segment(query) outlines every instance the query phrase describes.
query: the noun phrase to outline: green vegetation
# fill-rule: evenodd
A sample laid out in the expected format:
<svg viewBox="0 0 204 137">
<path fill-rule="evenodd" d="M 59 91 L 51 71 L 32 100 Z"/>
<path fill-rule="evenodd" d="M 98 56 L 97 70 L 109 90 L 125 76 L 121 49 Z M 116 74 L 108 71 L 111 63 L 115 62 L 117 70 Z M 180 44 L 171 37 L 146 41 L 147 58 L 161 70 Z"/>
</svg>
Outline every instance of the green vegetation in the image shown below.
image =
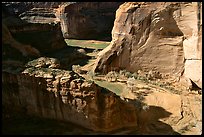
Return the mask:
<svg viewBox="0 0 204 137">
<path fill-rule="evenodd" d="M 125 88 L 120 84 L 115 83 L 111 82 L 103 81 L 94 80 L 94 82 L 100 86 L 105 88 L 117 94 L 118 95 L 119 95 L 123 92 L 123 88 Z"/>
<path fill-rule="evenodd" d="M 114 71 L 110 71 L 108 74 L 107 73 L 105 77 L 107 81 L 112 82 L 116 82 L 118 78 L 118 73 Z"/>
<path fill-rule="evenodd" d="M 111 42 L 99 41 L 84 40 L 67 39 L 65 39 L 65 43 L 66 41 L 67 45 L 77 47 L 75 46 L 84 48 L 99 49 L 103 49 L 107 47 L 110 43 Z"/>
<path fill-rule="evenodd" d="M 149 80 L 148 77 L 139 75 L 135 72 L 136 73 L 132 73 L 125 70 L 120 70 L 119 73 L 114 71 L 109 72 L 105 77 L 107 77 L 107 76 L 111 78 L 113 77 L 114 78 L 116 79 L 111 81 L 117 81 L 117 78 L 123 79 L 128 81 L 128 78 L 133 79 L 134 77 L 134 79 L 145 83 L 154 85 L 155 86 L 159 87 L 163 89 L 168 90 L 173 93 L 178 94 L 179 94 L 182 92 L 178 90 L 174 87 L 170 85 L 171 84 L 167 82 L 163 83 L 165 82 L 160 82 L 156 80 Z M 107 87 L 111 85 L 107 85 L 109 84 L 113 84 L 111 82 L 107 83 L 109 82 L 106 83 L 108 84 L 102 84 L 101 86 L 103 85 L 103 87 Z M 112 92 L 116 92 L 114 90 L 114 86 L 111 90 Z M 110 74 L 116 74 L 112 76 L 113 75 L 111 75 L 112 77 L 109 76 Z M 117 93 L 117 88 L 115 89 L 116 91 Z M 134 87 L 133 85 L 132 89 Z"/>
</svg>

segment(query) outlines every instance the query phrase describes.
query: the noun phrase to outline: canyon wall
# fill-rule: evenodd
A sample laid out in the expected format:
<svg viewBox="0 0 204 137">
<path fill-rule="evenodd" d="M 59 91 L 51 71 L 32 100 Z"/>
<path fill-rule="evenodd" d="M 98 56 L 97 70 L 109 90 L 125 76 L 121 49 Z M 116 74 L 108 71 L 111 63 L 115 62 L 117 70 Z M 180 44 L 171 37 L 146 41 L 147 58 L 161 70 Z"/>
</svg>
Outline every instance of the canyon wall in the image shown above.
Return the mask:
<svg viewBox="0 0 204 137">
<path fill-rule="evenodd" d="M 61 29 L 60 28 L 60 24 L 51 25 L 49 24 L 42 24 L 31 23 L 27 24 L 19 26 L 8 26 L 8 28 L 14 39 L 15 39 L 21 43 L 31 45 L 36 48 L 42 53 L 46 53 L 50 52 L 55 51 L 58 49 L 60 49 L 67 46 L 62 35 Z"/>
<path fill-rule="evenodd" d="M 14 43 L 8 41 L 14 41 L 10 39 L 15 39 L 17 42 L 25 45 L 29 45 L 32 47 L 37 49 L 41 54 L 41 52 L 43 53 L 56 50 L 62 48 L 66 46 L 66 44 L 62 35 L 60 27 L 60 24 L 49 24 L 29 23 L 23 20 L 18 16 L 13 13 L 9 13 L 12 11 L 9 11 L 9 7 L 2 5 L 2 25 L 4 29 L 3 36 L 6 39 L 3 39 L 3 43 L 6 43 L 12 45 L 17 45 Z"/>
<path fill-rule="evenodd" d="M 120 99 L 120 97 L 104 88 L 100 87 L 93 82 L 86 80 L 75 73 L 70 71 L 61 70 L 62 63 L 70 65 L 72 60 L 75 61 L 79 58 L 84 59 L 85 55 L 78 54 L 76 49 L 66 46 L 60 27 L 60 23 L 45 23 L 46 18 L 42 23 L 37 23 L 39 19 L 34 22 L 30 22 L 27 20 L 22 20 L 22 17 L 24 10 L 20 11 L 17 7 L 10 11 L 12 2 L 9 9 L 7 4 L 3 6 L 3 19 L 2 24 L 3 32 L 3 40 L 2 44 L 3 56 L 2 64 L 3 68 L 2 75 L 2 107 L 11 111 L 19 111 L 31 115 L 71 122 L 96 131 L 102 131 L 106 132 L 122 128 L 131 127 L 137 127 L 138 116 L 138 112 L 141 107 L 139 103 L 135 104 L 136 101 L 130 102 Z M 29 8 L 24 11 L 32 9 L 33 11 L 33 7 L 26 7 L 22 6 L 21 3 L 15 3 L 21 5 L 20 7 Z M 42 57 L 47 55 L 54 58 Z M 59 68 L 61 69 L 55 69 L 51 67 Z M 40 56 L 41 58 L 35 59 Z"/>
<path fill-rule="evenodd" d="M 65 3 L 61 5 L 56 13 L 56 16 L 60 19 L 61 25 L 62 30 L 64 38 L 87 39 L 105 39 L 111 40 L 111 32 L 113 25 L 115 17 L 115 13 L 118 8 L 122 3 L 123 2 L 74 2 L 72 3 Z"/>
<path fill-rule="evenodd" d="M 125 69 L 131 72 L 137 72 L 138 70 L 142 70 L 146 72 L 152 71 L 158 71 L 166 76 L 167 75 L 177 77 L 185 76 L 183 78 L 193 81 L 198 87 L 202 87 L 202 69 L 201 65 L 202 59 L 201 60 L 202 52 L 202 30 L 201 11 L 202 7 L 198 8 L 198 3 L 194 2 L 148 2 L 127 2 L 120 6 L 116 13 L 116 17 L 112 33 L 112 40 L 110 45 L 100 53 L 94 68 L 95 73 L 96 72 L 106 73 L 112 70 L 116 70 Z"/>
<path fill-rule="evenodd" d="M 192 81 L 199 87 L 202 88 L 202 2 L 191 2 L 193 3 L 181 4 L 181 5 L 179 10 L 175 12 L 175 19 L 179 28 L 184 34 L 185 39 L 183 42 L 183 46 L 185 62 L 184 69 L 184 75 L 183 73 L 184 78 L 190 79 Z M 179 14 L 181 16 L 178 16 L 178 12 Z"/>
<path fill-rule="evenodd" d="M 47 23 L 54 24 L 61 23 L 61 30 L 63 34 L 64 38 L 85 39 L 94 39 L 111 40 L 111 32 L 113 25 L 115 17 L 115 13 L 118 8 L 123 2 L 6 2 L 2 3 L 9 9 L 9 12 L 18 16 L 23 20 L 32 23 Z"/>
<path fill-rule="evenodd" d="M 70 71 L 65 71 L 57 69 L 46 68 L 37 68 L 31 71 L 30 69 L 25 70 L 22 74 L 18 74 L 18 75 L 5 72 L 2 72 L 2 103 L 3 107 L 11 111 L 17 111 L 22 112 L 26 114 L 38 116 L 42 117 L 47 118 L 55 119 L 67 122 L 72 122 L 74 123 L 95 131 L 102 131 L 106 132 L 111 131 L 117 129 L 128 127 L 137 127 L 137 111 L 139 110 L 135 104 L 120 99 L 116 94 L 98 86 L 94 82 L 86 80 L 75 73 Z M 55 76 L 51 75 L 55 73 Z"/>
<path fill-rule="evenodd" d="M 8 70 L 12 72 L 16 71 L 19 72 L 19 71 L 24 69 L 24 64 L 33 59 L 37 58 L 41 56 L 45 56 L 46 54 L 50 54 L 50 52 L 56 52 L 67 47 L 68 49 L 67 45 L 64 40 L 62 33 L 61 34 L 60 24 L 45 24 L 33 23 L 29 23 L 21 19 L 9 10 L 9 8 L 4 5 L 2 5 L 2 66 L 3 70 Z M 72 51 L 73 54 L 77 52 L 78 51 Z M 66 59 L 66 57 L 63 58 Z"/>
</svg>

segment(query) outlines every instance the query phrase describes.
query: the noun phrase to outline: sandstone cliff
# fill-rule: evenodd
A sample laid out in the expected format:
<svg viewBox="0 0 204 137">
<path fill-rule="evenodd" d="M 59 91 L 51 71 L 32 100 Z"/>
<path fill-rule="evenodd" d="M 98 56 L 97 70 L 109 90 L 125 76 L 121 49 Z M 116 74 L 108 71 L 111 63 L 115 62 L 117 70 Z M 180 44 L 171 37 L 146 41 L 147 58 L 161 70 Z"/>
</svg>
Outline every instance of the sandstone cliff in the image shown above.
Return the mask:
<svg viewBox="0 0 204 137">
<path fill-rule="evenodd" d="M 100 53 L 93 71 L 98 72 L 106 73 L 112 70 L 116 70 L 125 69 L 132 72 L 137 72 L 138 70 L 142 70 L 146 72 L 153 70 L 158 71 L 163 74 L 177 77 L 186 76 L 184 77 L 191 80 L 198 85 L 196 86 L 202 87 L 201 57 L 202 53 L 201 49 L 202 25 L 201 17 L 202 11 L 201 12 L 202 7 L 198 8 L 198 4 L 194 2 L 190 3 L 168 2 L 127 2 L 120 6 L 116 13 L 116 17 L 112 33 L 112 41 L 110 45 Z"/>
<path fill-rule="evenodd" d="M 72 2 L 68 3 L 65 3 L 61 5 L 60 6 L 58 10 L 57 8 L 56 16 L 60 19 L 61 25 L 62 30 L 64 38 L 89 39 L 107 39 L 107 37 L 110 41 L 110 35 L 113 25 L 115 16 L 115 12 L 121 4 L 123 2 L 76 2 L 70 3 Z"/>
<path fill-rule="evenodd" d="M 111 40 L 111 32 L 113 25 L 115 17 L 115 13 L 118 8 L 123 2 L 6 2 L 2 3 L 9 9 L 9 12 L 18 16 L 23 20 L 32 23 L 51 23 L 55 24 L 60 22 L 62 31 L 64 38 L 87 39 L 100 39 Z"/>
<path fill-rule="evenodd" d="M 86 80 L 75 73 L 74 72 L 48 68 L 27 68 L 23 73 L 18 75 L 5 72 L 2 73 L 2 85 L 3 89 L 2 94 L 2 101 L 3 107 L 8 109 L 11 111 L 17 111 L 17 110 L 30 115 L 34 115 L 42 117 L 47 118 L 55 119 L 75 123 L 89 129 L 96 131 L 113 131 L 111 130 L 127 127 L 137 127 L 137 113 L 139 109 L 132 103 L 121 100 L 119 96 L 115 95 L 115 93 L 109 91 L 96 85 L 94 82 Z"/>
<path fill-rule="evenodd" d="M 137 113 L 140 107 L 140 104 L 136 106 L 134 102 L 130 103 L 120 99 L 120 97 L 104 88 L 100 87 L 91 81 L 88 81 L 73 72 L 59 69 L 63 64 L 70 65 L 72 61 L 76 61 L 77 59 L 86 57 L 85 55 L 73 48 L 67 47 L 62 36 L 59 24 L 47 24 L 29 23 L 18 18 L 20 13 L 9 14 L 15 11 L 8 11 L 8 7 L 3 6 L 4 8 L 4 14 L 2 28 L 3 26 L 3 43 L 2 47 L 4 56 L 3 60 L 2 83 L 2 104 L 4 109 L 8 109 L 11 111 L 20 111 L 26 114 L 65 121 L 72 122 L 87 128 L 98 131 L 110 131 L 121 128 L 130 127 L 137 127 L 138 122 Z M 55 58 L 42 57 L 35 60 L 32 60 L 38 56 L 50 56 Z M 33 54 L 37 56 L 32 57 Z M 125 119 L 124 121 L 120 119 Z"/>
<path fill-rule="evenodd" d="M 4 5 L 2 5 L 2 21 L 4 28 L 6 28 L 4 32 L 3 35 L 8 35 L 7 39 L 3 39 L 5 40 L 2 42 L 6 42 L 10 41 L 11 37 L 20 43 L 24 44 L 25 45 L 29 45 L 38 50 L 40 51 L 38 52 L 46 52 L 55 50 L 66 46 L 66 44 L 63 38 L 60 27 L 60 24 L 43 24 L 33 23 L 29 23 L 21 19 L 11 11 L 10 10 L 11 7 Z M 7 28 L 8 31 L 6 31 Z M 9 35 L 8 32 L 10 33 Z"/>
<path fill-rule="evenodd" d="M 48 54 L 50 54 L 50 52 L 56 52 L 62 49 L 67 47 L 68 48 L 61 33 L 60 24 L 47 24 L 29 23 L 20 19 L 20 18 L 10 11 L 9 12 L 9 7 L 8 7 L 4 5 L 2 7 L 2 60 L 3 70 L 14 70 L 14 71 L 18 70 L 17 72 L 24 68 L 24 64 L 33 59 L 40 56 L 44 56 Z M 75 54 L 79 57 L 73 56 L 73 55 L 78 52 L 72 50 L 72 54 L 73 52 L 72 58 L 76 59 L 80 57 L 79 54 Z M 62 56 L 65 54 L 61 55 L 64 60 L 68 57 Z M 70 55 L 65 55 L 68 56 Z"/>
</svg>

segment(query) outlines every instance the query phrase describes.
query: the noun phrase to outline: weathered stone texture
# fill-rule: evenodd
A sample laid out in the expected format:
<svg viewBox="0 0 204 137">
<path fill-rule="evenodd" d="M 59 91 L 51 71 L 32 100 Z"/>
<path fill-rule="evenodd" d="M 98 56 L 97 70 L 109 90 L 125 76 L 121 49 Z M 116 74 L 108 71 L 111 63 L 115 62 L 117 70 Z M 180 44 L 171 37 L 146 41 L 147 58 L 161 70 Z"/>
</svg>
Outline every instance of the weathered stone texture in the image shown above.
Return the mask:
<svg viewBox="0 0 204 137">
<path fill-rule="evenodd" d="M 183 73 L 185 71 L 186 77 L 189 78 L 202 88 L 202 85 L 196 82 L 188 73 L 194 73 L 193 71 L 194 66 L 190 67 L 186 67 L 187 60 L 199 60 L 197 63 L 201 62 L 202 48 L 201 32 L 202 28 L 202 22 L 200 16 L 203 12 L 198 7 L 198 3 L 164 2 L 126 2 L 117 10 L 114 25 L 112 32 L 112 41 L 110 45 L 100 53 L 93 71 L 98 72 L 106 73 L 112 70 L 128 69 L 128 71 L 135 72 L 142 70 L 146 72 L 152 71 L 159 71 L 160 73 L 167 74 L 171 76 L 180 77 Z M 201 70 L 200 70 L 196 71 L 197 79 L 201 79 Z M 201 67 L 197 68 L 201 69 Z"/>
<path fill-rule="evenodd" d="M 83 127 L 97 131 L 102 131 L 106 132 L 125 127 L 137 127 L 137 111 L 139 110 L 133 103 L 129 103 L 120 99 L 116 94 L 98 86 L 94 82 L 88 81 L 73 72 L 67 71 L 61 71 L 57 69 L 43 68 L 45 69 L 39 68 L 29 72 L 25 71 L 21 74 L 17 75 L 5 72 L 2 73 L 2 83 L 3 87 L 2 96 L 2 103 L 5 108 L 10 108 L 10 110 L 18 109 L 29 115 L 33 115 L 70 122 L 83 126 Z M 48 77 L 48 73 L 50 74 Z"/>
</svg>

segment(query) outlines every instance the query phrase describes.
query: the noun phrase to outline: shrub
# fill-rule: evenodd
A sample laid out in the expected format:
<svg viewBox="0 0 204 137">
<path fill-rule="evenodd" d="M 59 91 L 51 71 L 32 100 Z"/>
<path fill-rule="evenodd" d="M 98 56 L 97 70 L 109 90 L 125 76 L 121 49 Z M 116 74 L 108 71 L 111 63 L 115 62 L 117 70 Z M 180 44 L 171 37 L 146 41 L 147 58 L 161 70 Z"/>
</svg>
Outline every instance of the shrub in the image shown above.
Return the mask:
<svg viewBox="0 0 204 137">
<path fill-rule="evenodd" d="M 136 79 L 138 78 L 138 76 L 137 72 L 135 72 L 131 75 Z"/>
<path fill-rule="evenodd" d="M 117 81 L 118 77 L 118 73 L 114 71 L 110 71 L 105 77 L 107 81 L 113 82 Z"/>
<path fill-rule="evenodd" d="M 132 78 L 128 78 L 127 83 L 127 87 L 131 89 L 132 92 L 133 90 L 133 89 L 135 86 L 135 78 L 133 76 Z"/>
<path fill-rule="evenodd" d="M 72 65 L 72 70 L 75 72 L 80 72 L 80 65 Z"/>
<path fill-rule="evenodd" d="M 125 76 L 128 78 L 132 77 L 132 73 L 128 72 L 127 73 L 126 71 Z"/>
</svg>

